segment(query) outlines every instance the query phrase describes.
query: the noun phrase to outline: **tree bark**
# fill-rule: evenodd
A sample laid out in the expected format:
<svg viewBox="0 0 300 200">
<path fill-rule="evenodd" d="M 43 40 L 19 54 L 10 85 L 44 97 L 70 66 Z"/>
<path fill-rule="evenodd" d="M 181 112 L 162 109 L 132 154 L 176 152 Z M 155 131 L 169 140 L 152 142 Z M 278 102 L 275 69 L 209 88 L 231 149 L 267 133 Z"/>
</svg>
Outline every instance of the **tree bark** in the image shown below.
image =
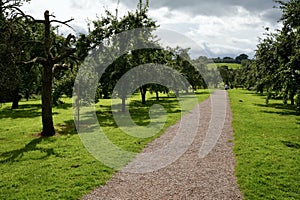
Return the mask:
<svg viewBox="0 0 300 200">
<path fill-rule="evenodd" d="M 19 102 L 21 98 L 19 94 L 19 89 L 18 89 L 14 91 L 13 94 L 12 105 L 11 109 L 18 109 L 19 107 Z"/>
<path fill-rule="evenodd" d="M 125 109 L 126 97 L 124 96 L 122 96 L 122 112 L 125 113 Z"/>
<path fill-rule="evenodd" d="M 291 105 L 295 105 L 295 101 L 294 98 L 296 93 L 295 92 L 291 92 L 290 96 L 291 104 Z"/>
<path fill-rule="evenodd" d="M 147 87 L 146 86 L 142 86 L 141 88 L 140 86 L 140 91 L 142 99 L 142 103 L 143 105 L 146 104 L 146 99 Z"/>
<path fill-rule="evenodd" d="M 158 91 L 154 91 L 156 92 L 156 100 L 159 101 L 159 92 Z"/>
<path fill-rule="evenodd" d="M 43 63 L 42 87 L 42 121 L 43 129 L 41 135 L 44 137 L 48 137 L 53 136 L 55 135 L 55 131 L 53 123 L 52 108 L 52 85 L 53 73 L 52 68 L 53 70 L 54 63 L 52 63 L 52 57 L 50 52 L 51 46 L 51 25 L 49 11 L 46 11 L 44 14 L 45 19 L 44 24 L 45 25 L 44 42 L 45 47 L 44 48 L 44 52 L 47 59 L 47 62 Z"/>
<path fill-rule="evenodd" d="M 178 98 L 179 96 L 179 90 L 175 90 L 176 97 Z"/>
<path fill-rule="evenodd" d="M 52 108 L 52 78 L 53 76 L 52 71 L 52 67 L 51 63 L 49 63 L 44 65 L 43 69 L 43 73 L 42 80 L 43 80 L 42 85 L 42 121 L 43 129 L 41 135 L 44 137 L 50 137 L 55 135 L 55 131 L 53 123 Z"/>
</svg>

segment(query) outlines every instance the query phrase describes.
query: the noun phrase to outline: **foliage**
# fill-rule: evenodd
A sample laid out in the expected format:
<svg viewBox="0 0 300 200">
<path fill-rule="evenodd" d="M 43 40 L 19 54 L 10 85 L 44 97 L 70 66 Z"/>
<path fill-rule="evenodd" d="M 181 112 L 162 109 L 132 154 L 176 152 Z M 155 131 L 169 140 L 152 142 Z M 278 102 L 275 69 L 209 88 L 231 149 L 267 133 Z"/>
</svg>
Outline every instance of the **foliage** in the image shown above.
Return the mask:
<svg viewBox="0 0 300 200">
<path fill-rule="evenodd" d="M 241 70 L 243 76 L 247 77 L 242 84 L 246 85 L 248 89 L 251 87 L 262 93 L 265 89 L 268 93 L 266 100 L 267 104 L 272 96 L 282 96 L 284 104 L 286 105 L 288 98 L 293 106 L 295 103 L 295 96 L 297 99 L 300 94 L 300 24 L 298 19 L 300 15 L 300 0 L 291 0 L 287 2 L 276 1 L 280 5 L 279 7 L 282 11 L 281 21 L 283 25 L 281 29 L 274 33 L 267 32 L 265 38 L 261 40 L 257 47 L 255 56 L 255 60 L 252 64 Z"/>
<path fill-rule="evenodd" d="M 17 108 L 19 99 L 20 99 L 19 94 L 23 88 L 22 87 L 22 83 L 27 82 L 28 83 L 32 82 L 27 78 L 33 74 L 32 71 L 28 70 L 28 66 L 24 65 L 21 61 L 27 58 L 26 50 L 29 50 L 24 47 L 24 41 L 29 40 L 30 33 L 29 33 L 28 29 L 24 29 L 25 23 L 23 19 L 19 19 L 18 13 L 17 15 L 18 7 L 22 5 L 22 1 L 1 1 L 0 4 L 0 60 L 0 74 L 1 72 L 0 81 L 0 102 L 14 101 L 12 108 Z"/>
</svg>

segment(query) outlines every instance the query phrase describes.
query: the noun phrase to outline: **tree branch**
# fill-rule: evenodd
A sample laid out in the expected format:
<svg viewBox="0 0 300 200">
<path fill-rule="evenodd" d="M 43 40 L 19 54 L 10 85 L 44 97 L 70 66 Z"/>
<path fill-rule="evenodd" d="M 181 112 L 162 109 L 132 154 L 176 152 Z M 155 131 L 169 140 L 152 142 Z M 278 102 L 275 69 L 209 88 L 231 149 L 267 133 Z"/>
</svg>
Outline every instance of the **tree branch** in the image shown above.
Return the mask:
<svg viewBox="0 0 300 200">
<path fill-rule="evenodd" d="M 51 23 L 55 22 L 56 23 L 62 24 L 72 29 L 73 30 L 74 30 L 73 27 L 72 27 L 69 25 L 67 24 L 75 19 L 72 18 L 71 19 L 66 21 L 52 20 L 49 22 Z"/>
<path fill-rule="evenodd" d="M 41 57 L 37 57 L 29 61 L 25 62 L 24 63 L 24 64 L 28 64 L 37 63 L 42 64 L 48 61 L 47 60 L 47 59 Z"/>
<path fill-rule="evenodd" d="M 74 48 L 70 49 L 66 51 L 60 55 L 56 57 L 55 57 L 51 60 L 55 63 L 58 63 L 62 61 L 63 60 L 76 52 L 76 50 L 77 49 Z"/>
<path fill-rule="evenodd" d="M 18 14 L 17 12 L 15 16 L 19 15 L 19 14 L 22 16 L 16 19 L 24 18 L 28 19 L 28 18 L 34 21 L 36 21 L 32 16 L 28 15 L 27 15 L 19 8 L 15 6 L 12 6 L 12 8 L 18 11 Z"/>
</svg>

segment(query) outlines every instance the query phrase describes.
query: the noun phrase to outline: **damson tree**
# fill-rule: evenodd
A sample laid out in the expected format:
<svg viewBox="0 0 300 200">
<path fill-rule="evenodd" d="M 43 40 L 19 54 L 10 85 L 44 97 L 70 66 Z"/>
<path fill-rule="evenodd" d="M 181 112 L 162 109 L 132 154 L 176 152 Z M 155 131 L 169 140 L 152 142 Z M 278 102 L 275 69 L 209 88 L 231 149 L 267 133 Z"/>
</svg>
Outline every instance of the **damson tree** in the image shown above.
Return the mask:
<svg viewBox="0 0 300 200">
<path fill-rule="evenodd" d="M 19 93 L 21 88 L 23 78 L 26 79 L 24 71 L 28 74 L 31 73 L 24 70 L 27 66 L 20 61 L 27 58 L 28 56 L 26 53 L 24 46 L 24 41 L 29 40 L 30 35 L 30 31 L 28 29 L 24 29 L 25 23 L 24 19 L 20 19 L 17 13 L 18 11 L 18 7 L 22 5 L 22 1 L 18 1 L 2 0 L 0 3 L 0 61 L 0 102 L 13 102 L 12 109 L 18 108 L 18 103 L 20 99 Z"/>
<path fill-rule="evenodd" d="M 111 94 L 114 87 L 120 78 L 127 72 L 134 67 L 139 65 L 145 63 L 148 58 L 146 58 L 147 53 L 153 50 L 148 49 L 129 52 L 128 47 L 136 45 L 135 43 L 143 44 L 153 46 L 155 45 L 152 37 L 151 31 L 157 27 L 156 23 L 148 15 L 149 2 L 144 3 L 140 0 L 137 10 L 134 12 L 128 12 L 126 16 L 120 17 L 118 15 L 118 9 L 115 15 L 108 11 L 106 11 L 106 16 L 92 22 L 93 28 L 85 39 L 88 48 L 92 50 L 95 49 L 97 50 L 102 49 L 98 59 L 103 63 L 111 63 L 106 70 L 100 80 L 100 85 L 102 94 L 107 97 Z M 126 95 L 123 90 L 117 92 L 122 100 L 122 109 L 124 110 Z M 147 91 L 147 87 L 143 85 L 140 89 L 142 96 L 144 97 Z M 123 56 L 119 56 L 117 52 L 125 52 Z M 123 37 L 117 37 L 121 32 Z M 102 69 L 97 69 L 97 71 L 102 71 Z M 134 41 L 129 38 L 134 38 Z"/>
<path fill-rule="evenodd" d="M 294 98 L 297 95 L 299 98 L 300 92 L 300 0 L 291 0 L 286 3 L 281 1 L 277 1 L 280 3 L 280 7 L 283 12 L 281 19 L 283 27 L 277 38 L 277 51 L 279 63 L 279 70 L 281 73 L 280 78 L 282 82 L 284 92 L 289 95 L 290 100 L 292 105 L 295 105 Z"/>
<path fill-rule="evenodd" d="M 288 98 L 293 106 L 296 102 L 299 109 L 300 107 L 300 0 L 291 0 L 287 2 L 281 1 L 276 1 L 280 5 L 279 7 L 282 11 L 282 15 L 281 19 L 282 25 L 282 29 L 274 33 L 267 33 L 265 38 L 261 40 L 257 47 L 255 56 L 255 60 L 252 64 L 248 66 L 243 75 L 247 77 L 248 83 L 261 92 L 267 90 L 268 94 L 267 103 L 273 92 L 274 94 L 281 95 L 284 99 L 284 103 L 286 103 Z"/>
</svg>

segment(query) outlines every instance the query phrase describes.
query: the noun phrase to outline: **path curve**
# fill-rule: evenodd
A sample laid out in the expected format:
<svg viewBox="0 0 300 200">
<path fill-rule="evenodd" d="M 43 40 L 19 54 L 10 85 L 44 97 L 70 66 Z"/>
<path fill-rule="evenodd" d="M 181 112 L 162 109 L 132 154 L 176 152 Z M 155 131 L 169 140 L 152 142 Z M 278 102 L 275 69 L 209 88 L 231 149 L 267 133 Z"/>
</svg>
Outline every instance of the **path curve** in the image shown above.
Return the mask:
<svg viewBox="0 0 300 200">
<path fill-rule="evenodd" d="M 135 174 L 137 173 L 117 172 L 107 184 L 96 189 L 91 193 L 83 197 L 84 200 L 110 200 L 155 199 L 163 200 L 172 199 L 193 199 L 197 200 L 202 199 L 217 199 L 227 200 L 243 199 L 239 190 L 234 173 L 235 162 L 232 150 L 233 146 L 233 133 L 231 125 L 232 117 L 227 92 L 219 90 L 212 94 L 214 96 L 199 104 L 195 109 L 200 109 L 200 122 L 197 134 L 193 142 L 189 148 L 177 161 L 166 167 L 157 171 L 147 173 Z M 218 135 L 213 136 L 218 139 L 215 146 L 206 156 L 200 152 L 208 148 L 202 146 L 204 140 L 207 140 L 206 134 L 212 127 L 213 123 L 219 124 L 225 123 L 219 138 Z M 151 152 L 162 147 L 174 137 L 174 133 L 179 129 L 180 122 L 168 128 L 165 134 L 148 145 L 143 152 Z M 222 120 L 222 117 L 214 117 L 219 109 L 220 115 L 225 115 L 225 121 L 220 122 L 214 120 Z M 224 97 L 226 109 L 218 104 Z M 192 117 L 192 111 L 189 115 Z"/>
</svg>

